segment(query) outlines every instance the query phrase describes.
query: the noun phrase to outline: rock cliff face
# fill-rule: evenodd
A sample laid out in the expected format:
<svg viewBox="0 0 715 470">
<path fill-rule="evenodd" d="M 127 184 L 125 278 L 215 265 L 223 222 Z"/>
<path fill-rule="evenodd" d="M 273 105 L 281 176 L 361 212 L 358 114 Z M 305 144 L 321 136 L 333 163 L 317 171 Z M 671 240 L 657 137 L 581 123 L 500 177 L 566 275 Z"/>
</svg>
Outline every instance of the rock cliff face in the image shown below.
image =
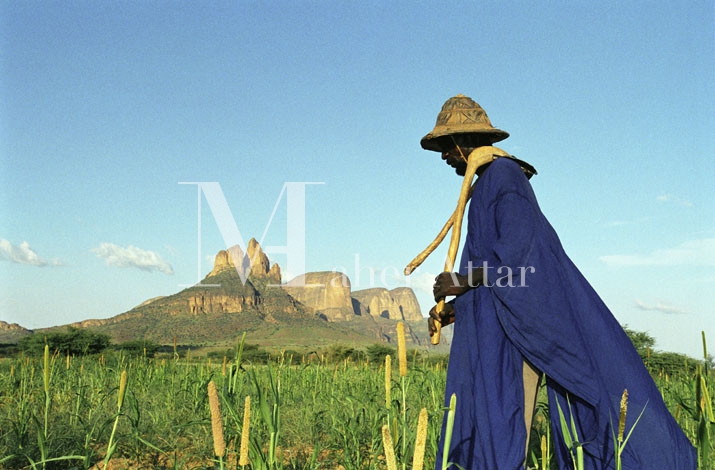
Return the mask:
<svg viewBox="0 0 715 470">
<path fill-rule="evenodd" d="M 392 300 L 387 289 L 383 288 L 371 288 L 354 292 L 353 297 L 355 298 L 360 309 L 360 314 L 366 314 L 376 318 L 396 318 L 402 321 L 402 318 L 397 318 L 396 310 L 392 304 Z"/>
<path fill-rule="evenodd" d="M 352 294 L 359 304 L 361 314 L 368 314 L 375 318 L 385 318 L 396 320 L 417 321 L 422 320 L 422 314 L 417 300 L 412 289 L 405 287 L 393 289 L 389 291 L 384 288 L 374 288 L 356 291 Z"/>
<path fill-rule="evenodd" d="M 194 315 L 201 314 L 230 313 L 234 312 L 239 313 L 258 304 L 259 300 L 257 295 L 233 295 L 215 294 L 208 290 L 192 293 L 188 300 L 189 313 Z"/>
<path fill-rule="evenodd" d="M 395 303 L 398 307 L 404 319 L 408 321 L 422 321 L 424 318 L 422 314 L 420 306 L 414 291 L 408 287 L 401 287 L 390 290 L 390 293 Z"/>
<path fill-rule="evenodd" d="M 282 286 L 288 294 L 323 317 L 330 321 L 341 321 L 350 320 L 355 313 L 351 296 L 351 287 L 349 279 L 345 274 L 334 272 L 312 272 L 297 277 Z"/>
<path fill-rule="evenodd" d="M 419 321 L 423 319 L 418 301 L 412 289 L 405 287 L 388 290 L 384 288 L 373 288 L 351 292 L 351 286 L 349 278 L 344 273 L 330 272 L 314 272 L 299 276 L 282 286 L 285 291 L 299 302 L 315 311 L 329 321 L 348 321 L 358 316 L 366 316 L 374 318 L 381 318 L 398 321 Z"/>
</svg>

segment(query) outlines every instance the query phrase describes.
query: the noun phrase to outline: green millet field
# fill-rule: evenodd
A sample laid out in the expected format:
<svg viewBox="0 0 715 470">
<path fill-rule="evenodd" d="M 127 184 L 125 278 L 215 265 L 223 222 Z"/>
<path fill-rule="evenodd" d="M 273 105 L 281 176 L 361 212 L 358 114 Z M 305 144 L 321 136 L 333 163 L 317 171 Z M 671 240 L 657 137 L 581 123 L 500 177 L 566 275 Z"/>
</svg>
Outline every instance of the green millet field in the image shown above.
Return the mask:
<svg viewBox="0 0 715 470">
<path fill-rule="evenodd" d="M 363 351 L 336 345 L 321 352 L 260 354 L 244 335 L 232 348 L 201 356 L 185 350 L 154 355 L 145 350 L 133 355 L 121 350 L 88 355 L 74 355 L 44 347 L 39 355 L 21 353 L 0 360 L 0 469 L 166 469 L 219 468 L 244 469 L 434 469 L 441 425 L 445 411 L 443 394 L 448 357 L 415 350 L 406 351 L 402 342 L 396 350 L 378 344 Z M 645 360 L 674 417 L 699 451 L 701 469 L 714 469 L 715 392 L 710 360 L 685 359 L 679 364 L 667 356 L 645 353 Z M 528 466 L 539 469 L 556 469 L 544 396 L 539 404 L 532 433 Z"/>
</svg>

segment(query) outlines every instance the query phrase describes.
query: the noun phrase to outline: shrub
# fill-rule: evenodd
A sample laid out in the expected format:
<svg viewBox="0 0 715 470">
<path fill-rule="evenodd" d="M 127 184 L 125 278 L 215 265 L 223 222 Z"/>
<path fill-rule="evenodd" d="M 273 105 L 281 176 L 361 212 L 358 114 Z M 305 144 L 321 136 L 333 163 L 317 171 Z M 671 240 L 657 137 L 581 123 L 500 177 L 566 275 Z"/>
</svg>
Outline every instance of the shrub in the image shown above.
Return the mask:
<svg viewBox="0 0 715 470">
<path fill-rule="evenodd" d="M 107 348 L 110 344 L 110 338 L 107 334 L 97 333 L 87 330 L 72 327 L 68 327 L 66 331 L 62 332 L 40 333 L 36 332 L 21 339 L 18 344 L 19 348 L 27 355 L 39 356 L 43 354 L 45 343 L 49 346 L 50 351 L 63 354 L 78 355 L 96 354 Z"/>
<path fill-rule="evenodd" d="M 378 344 L 374 344 L 366 347 L 366 353 L 368 358 L 370 362 L 375 363 L 383 363 L 386 355 L 390 355 L 395 356 L 395 349 L 385 345 Z"/>
</svg>

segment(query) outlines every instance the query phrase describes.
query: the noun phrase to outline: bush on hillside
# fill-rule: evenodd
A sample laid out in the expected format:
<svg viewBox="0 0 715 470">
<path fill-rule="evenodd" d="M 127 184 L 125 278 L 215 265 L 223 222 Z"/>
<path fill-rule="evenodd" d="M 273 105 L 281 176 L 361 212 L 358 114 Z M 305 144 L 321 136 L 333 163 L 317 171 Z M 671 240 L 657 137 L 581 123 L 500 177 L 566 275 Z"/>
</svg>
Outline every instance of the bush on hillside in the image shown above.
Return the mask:
<svg viewBox="0 0 715 470">
<path fill-rule="evenodd" d="M 47 344 L 51 353 L 59 352 L 60 354 L 79 355 L 95 354 L 100 352 L 107 348 L 110 344 L 110 338 L 107 334 L 97 333 L 83 329 L 68 327 L 65 332 L 34 333 L 24 337 L 19 341 L 18 346 L 24 354 L 38 356 L 43 354 L 45 344 Z"/>
<path fill-rule="evenodd" d="M 379 344 L 374 344 L 366 347 L 366 353 L 368 358 L 371 363 L 383 363 L 387 355 L 391 355 L 392 357 L 396 357 L 396 350 L 393 348 L 385 345 Z"/>
</svg>

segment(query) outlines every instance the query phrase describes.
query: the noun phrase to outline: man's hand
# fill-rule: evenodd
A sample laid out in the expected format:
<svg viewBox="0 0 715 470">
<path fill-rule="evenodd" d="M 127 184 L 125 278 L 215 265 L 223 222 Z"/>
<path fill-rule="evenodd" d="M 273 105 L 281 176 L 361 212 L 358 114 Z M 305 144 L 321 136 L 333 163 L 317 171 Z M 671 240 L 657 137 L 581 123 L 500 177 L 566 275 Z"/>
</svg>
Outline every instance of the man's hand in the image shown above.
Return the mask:
<svg viewBox="0 0 715 470">
<path fill-rule="evenodd" d="M 436 331 L 435 321 L 438 321 L 441 325 L 443 327 L 453 323 L 455 320 L 454 309 L 452 303 L 445 303 L 442 311 L 439 315 L 436 311 L 436 306 L 431 309 L 429 313 L 430 317 L 428 319 L 428 327 L 430 336 L 431 338 Z"/>
<path fill-rule="evenodd" d="M 448 296 L 457 296 L 462 294 L 471 288 L 468 281 L 468 278 L 457 273 L 443 272 L 436 277 L 433 287 L 433 294 L 436 303 Z"/>
</svg>

